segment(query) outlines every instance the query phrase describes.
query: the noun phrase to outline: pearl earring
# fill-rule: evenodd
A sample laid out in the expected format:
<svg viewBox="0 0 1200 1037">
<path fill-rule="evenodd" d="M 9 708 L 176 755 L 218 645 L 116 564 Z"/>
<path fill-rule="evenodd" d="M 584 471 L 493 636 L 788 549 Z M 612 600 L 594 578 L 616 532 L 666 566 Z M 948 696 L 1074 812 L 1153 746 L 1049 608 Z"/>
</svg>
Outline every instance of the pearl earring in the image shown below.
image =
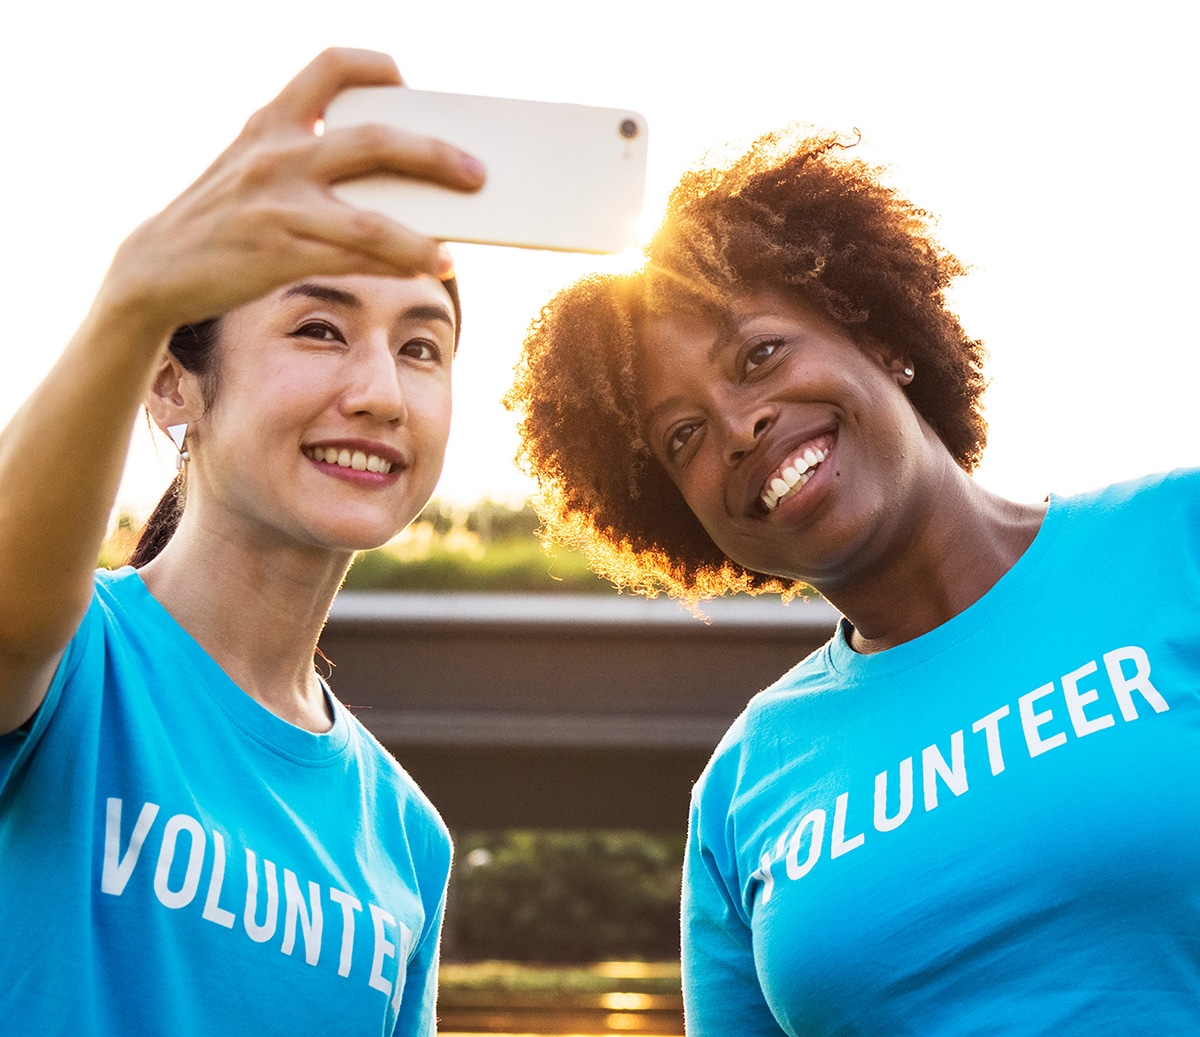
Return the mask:
<svg viewBox="0 0 1200 1037">
<path fill-rule="evenodd" d="M 185 440 L 188 428 L 188 423 L 181 423 L 167 427 L 168 434 L 177 447 L 178 453 L 176 460 L 176 467 L 178 471 L 182 470 L 185 462 L 190 461 L 190 456 L 185 447 Z"/>
<path fill-rule="evenodd" d="M 909 366 L 905 366 L 903 370 L 905 377 L 910 379 L 914 377 L 914 372 L 913 368 Z"/>
</svg>

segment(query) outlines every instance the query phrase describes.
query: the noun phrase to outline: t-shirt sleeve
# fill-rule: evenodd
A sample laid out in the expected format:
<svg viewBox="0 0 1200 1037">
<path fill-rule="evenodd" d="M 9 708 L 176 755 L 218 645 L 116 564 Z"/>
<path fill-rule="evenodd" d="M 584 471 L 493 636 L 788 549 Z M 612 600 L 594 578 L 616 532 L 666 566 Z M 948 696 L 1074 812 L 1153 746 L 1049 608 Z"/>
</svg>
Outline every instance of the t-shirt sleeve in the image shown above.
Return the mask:
<svg viewBox="0 0 1200 1037">
<path fill-rule="evenodd" d="M 419 856 L 423 858 L 421 868 L 421 897 L 424 902 L 426 922 L 421 932 L 414 935 L 415 946 L 406 964 L 405 983 L 393 1033 L 394 1037 L 437 1037 L 436 1003 L 438 988 L 438 966 L 441 936 L 444 918 L 452 851 L 449 835 L 439 819 L 425 817 L 419 825 L 414 825 L 412 838 L 416 841 L 415 830 L 421 828 Z"/>
<path fill-rule="evenodd" d="M 445 898 L 444 893 L 425 931 L 417 936 L 419 942 L 407 965 L 404 991 L 393 1033 L 395 1037 L 435 1037 L 437 1031 L 436 1004 L 438 981 L 438 961 L 441 930 L 444 916 Z"/>
<path fill-rule="evenodd" d="M 104 613 L 98 597 L 94 594 L 91 604 L 75 634 L 60 657 L 45 698 L 29 721 L 14 731 L 0 736 L 0 792 L 2 792 L 35 751 L 61 700 L 65 689 L 89 653 L 101 653 L 104 640 Z"/>
<path fill-rule="evenodd" d="M 740 906 L 736 868 L 724 850 L 724 839 L 706 839 L 706 820 L 697 799 L 693 801 L 685 858 L 682 905 L 682 974 L 687 1037 L 727 1037 L 731 1034 L 772 1037 L 785 1033 L 766 1003 L 755 966 L 751 929 Z M 724 832 L 724 818 L 717 827 Z"/>
</svg>

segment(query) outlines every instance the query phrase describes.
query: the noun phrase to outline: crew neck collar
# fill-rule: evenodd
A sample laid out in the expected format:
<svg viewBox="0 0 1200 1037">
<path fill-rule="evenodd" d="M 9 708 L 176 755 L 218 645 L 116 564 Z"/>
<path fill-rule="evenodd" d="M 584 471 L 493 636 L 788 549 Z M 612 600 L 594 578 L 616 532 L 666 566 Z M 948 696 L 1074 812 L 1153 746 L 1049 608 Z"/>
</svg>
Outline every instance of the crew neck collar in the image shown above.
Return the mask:
<svg viewBox="0 0 1200 1037">
<path fill-rule="evenodd" d="M 830 668 L 849 679 L 875 679 L 914 667 L 951 648 L 1010 608 L 1024 600 L 1026 591 L 1049 554 L 1070 509 L 1068 500 L 1051 495 L 1039 529 L 1027 548 L 1007 571 L 975 602 L 943 624 L 914 639 L 876 653 L 858 653 L 848 643 L 853 627 L 844 616 L 840 619 L 834 636 L 825 648 Z"/>
<path fill-rule="evenodd" d="M 288 722 L 260 703 L 233 681 L 216 661 L 151 593 L 136 569 L 127 566 L 112 573 L 110 579 L 124 588 L 123 599 L 130 610 L 141 615 L 152 630 L 155 625 L 171 630 L 176 648 L 197 672 L 200 684 L 229 720 L 249 736 L 274 752 L 302 764 L 318 764 L 332 760 L 344 750 L 349 740 L 349 722 L 344 709 L 332 694 L 324 680 L 319 680 L 334 722 L 328 732 L 312 732 Z"/>
</svg>

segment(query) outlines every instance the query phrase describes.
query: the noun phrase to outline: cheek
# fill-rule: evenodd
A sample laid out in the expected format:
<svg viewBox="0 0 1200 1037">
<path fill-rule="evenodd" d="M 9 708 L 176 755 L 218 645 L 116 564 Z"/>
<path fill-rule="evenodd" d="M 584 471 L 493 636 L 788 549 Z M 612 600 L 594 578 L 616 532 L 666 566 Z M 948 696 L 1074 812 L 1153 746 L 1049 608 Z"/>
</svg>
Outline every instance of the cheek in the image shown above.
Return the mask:
<svg viewBox="0 0 1200 1037">
<path fill-rule="evenodd" d="M 683 478 L 676 483 L 686 504 L 719 546 L 720 520 L 728 512 L 721 494 L 723 483 L 715 473 L 707 473 L 702 465 L 692 464 Z"/>
<path fill-rule="evenodd" d="M 452 400 L 449 382 L 442 384 L 422 386 L 420 390 L 409 393 L 409 423 L 415 435 L 424 445 L 426 450 L 444 451 L 450 429 L 452 409 Z"/>
<path fill-rule="evenodd" d="M 267 355 L 257 364 L 246 362 L 223 374 L 217 403 L 230 402 L 230 410 L 237 410 L 239 420 L 244 423 L 278 427 L 282 424 L 291 424 L 328 404 L 329 385 L 335 384 L 328 365 L 307 364 L 283 357 Z"/>
</svg>

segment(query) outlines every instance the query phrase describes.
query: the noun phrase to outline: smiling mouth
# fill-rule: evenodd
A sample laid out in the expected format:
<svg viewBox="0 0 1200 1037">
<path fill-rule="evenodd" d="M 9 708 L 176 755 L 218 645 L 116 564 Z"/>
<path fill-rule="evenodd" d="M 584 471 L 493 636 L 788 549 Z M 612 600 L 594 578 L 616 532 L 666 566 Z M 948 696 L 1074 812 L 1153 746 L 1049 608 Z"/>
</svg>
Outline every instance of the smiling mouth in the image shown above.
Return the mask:
<svg viewBox="0 0 1200 1037">
<path fill-rule="evenodd" d="M 799 450 L 770 477 L 760 494 L 759 501 L 768 513 L 773 511 L 784 501 L 796 495 L 811 478 L 821 463 L 827 458 L 832 447 L 832 440 L 823 436 L 820 441 L 811 442 Z"/>
<path fill-rule="evenodd" d="M 314 461 L 359 471 L 365 471 L 386 474 L 392 470 L 392 463 L 376 455 L 367 453 L 361 450 L 352 450 L 347 448 L 325 447 L 303 448 L 304 455 Z"/>
</svg>

